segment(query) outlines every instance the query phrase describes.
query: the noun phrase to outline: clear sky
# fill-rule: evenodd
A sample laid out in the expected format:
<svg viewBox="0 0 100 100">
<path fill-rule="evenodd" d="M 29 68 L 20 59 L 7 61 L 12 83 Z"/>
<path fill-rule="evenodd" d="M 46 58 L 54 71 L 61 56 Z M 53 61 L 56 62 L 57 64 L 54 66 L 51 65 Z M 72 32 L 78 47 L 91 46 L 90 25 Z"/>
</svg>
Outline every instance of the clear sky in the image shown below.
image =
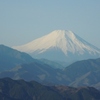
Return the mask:
<svg viewBox="0 0 100 100">
<path fill-rule="evenodd" d="M 70 30 L 77 34 L 77 35 L 81 37 L 90 43 L 100 48 L 100 0 L 0 0 L 0 44 L 3 44 L 8 46 L 12 46 L 21 45 L 29 42 L 37 38 L 47 34 L 55 30 L 61 29 L 66 30 Z"/>
</svg>

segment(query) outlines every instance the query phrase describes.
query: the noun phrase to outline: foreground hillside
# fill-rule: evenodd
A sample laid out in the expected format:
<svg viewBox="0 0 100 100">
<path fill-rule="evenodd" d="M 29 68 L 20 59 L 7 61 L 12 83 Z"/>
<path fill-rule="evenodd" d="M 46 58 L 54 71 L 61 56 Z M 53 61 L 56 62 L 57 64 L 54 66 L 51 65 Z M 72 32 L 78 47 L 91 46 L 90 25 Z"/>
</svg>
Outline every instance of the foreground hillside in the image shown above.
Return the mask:
<svg viewBox="0 0 100 100">
<path fill-rule="evenodd" d="M 4 79 L 0 79 L 0 100 L 100 100 L 100 91 L 96 90 L 95 88 L 89 87 L 85 87 L 75 88 L 64 86 L 45 86 L 38 83 L 34 81 L 28 82 L 27 82 L 23 80 L 18 80 L 16 81 L 9 78 L 2 78 Z"/>
</svg>

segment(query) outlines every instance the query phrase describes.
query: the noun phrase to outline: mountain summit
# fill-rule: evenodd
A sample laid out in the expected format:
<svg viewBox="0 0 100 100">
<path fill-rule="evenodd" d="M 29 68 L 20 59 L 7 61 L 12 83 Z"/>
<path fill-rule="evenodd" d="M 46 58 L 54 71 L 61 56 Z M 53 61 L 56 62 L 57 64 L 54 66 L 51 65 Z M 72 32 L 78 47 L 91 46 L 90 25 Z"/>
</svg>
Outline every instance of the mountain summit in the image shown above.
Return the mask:
<svg viewBox="0 0 100 100">
<path fill-rule="evenodd" d="M 52 32 L 47 35 L 44 36 L 35 40 L 34 40 L 31 42 L 21 46 L 16 46 L 12 48 L 19 50 L 20 51 L 26 52 L 33 56 L 33 57 L 40 58 L 45 58 L 50 60 L 67 61 L 74 60 L 72 61 L 85 59 L 92 58 L 96 58 L 100 56 L 100 49 L 97 48 L 84 40 L 75 34 L 71 31 L 61 30 L 56 30 Z"/>
</svg>

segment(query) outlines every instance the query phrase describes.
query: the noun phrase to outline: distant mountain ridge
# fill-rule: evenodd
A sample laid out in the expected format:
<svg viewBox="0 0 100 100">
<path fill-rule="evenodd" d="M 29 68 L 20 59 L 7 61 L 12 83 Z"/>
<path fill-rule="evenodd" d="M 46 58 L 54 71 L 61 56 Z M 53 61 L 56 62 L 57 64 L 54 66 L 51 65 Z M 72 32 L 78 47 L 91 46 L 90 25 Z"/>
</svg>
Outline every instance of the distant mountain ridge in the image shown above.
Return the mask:
<svg viewBox="0 0 100 100">
<path fill-rule="evenodd" d="M 6 71 L 0 73 L 0 78 L 9 77 L 13 79 L 23 79 L 29 81 L 34 80 L 43 84 L 48 85 L 64 85 L 76 87 L 83 86 L 92 86 L 98 89 L 100 89 L 100 58 L 96 59 L 92 59 L 80 61 L 74 63 L 68 66 L 64 69 L 63 70 L 61 69 L 56 69 L 51 66 L 48 65 L 48 64 L 40 62 L 34 62 L 27 64 L 22 64 L 10 70 Z"/>
<path fill-rule="evenodd" d="M 34 59 L 29 55 L 23 52 L 17 51 L 19 50 L 16 50 L 4 45 L 0 45 L 0 72 L 3 71 L 11 69 L 16 66 L 23 63 L 30 63 L 34 61 Z"/>
<path fill-rule="evenodd" d="M 75 87 L 80 86 L 93 86 L 97 88 L 98 89 L 100 89 L 100 58 L 96 59 L 90 59 L 86 60 L 78 61 L 68 66 L 66 66 L 66 68 L 61 69 L 60 66 L 63 67 L 63 66 L 58 64 L 58 63 L 43 59 L 42 60 L 38 60 L 34 59 L 27 54 L 25 53 L 20 52 L 16 50 L 15 50 L 3 45 L 1 45 L 0 48 L 0 78 L 9 77 L 13 78 L 14 79 L 22 79 L 30 81 L 30 80 L 34 80 L 41 83 L 46 84 L 64 85 L 75 86 Z M 60 69 L 57 69 L 58 68 Z"/>
<path fill-rule="evenodd" d="M 32 40 L 34 41 L 28 43 L 21 46 L 16 46 L 12 48 L 16 49 L 20 51 L 23 51 L 28 53 L 32 56 L 36 58 L 43 58 L 51 60 L 60 61 L 73 61 L 85 59 L 92 58 L 96 58 L 100 57 L 100 49 L 99 49 L 96 47 L 90 44 L 72 32 L 71 31 L 61 30 L 56 30 L 52 32 L 47 35 L 44 36 L 35 40 Z"/>
</svg>

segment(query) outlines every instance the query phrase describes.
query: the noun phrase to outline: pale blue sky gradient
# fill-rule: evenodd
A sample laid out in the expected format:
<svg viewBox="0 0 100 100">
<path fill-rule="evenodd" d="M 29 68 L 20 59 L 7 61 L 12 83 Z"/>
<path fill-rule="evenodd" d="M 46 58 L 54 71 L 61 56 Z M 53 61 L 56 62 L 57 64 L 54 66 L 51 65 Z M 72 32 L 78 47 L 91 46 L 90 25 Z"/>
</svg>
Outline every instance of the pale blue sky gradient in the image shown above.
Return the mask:
<svg viewBox="0 0 100 100">
<path fill-rule="evenodd" d="M 0 0 L 0 44 L 3 44 L 8 46 L 12 46 L 21 45 L 26 43 L 32 41 L 32 40 L 47 34 L 55 30 L 59 29 L 70 30 L 77 34 L 77 35 L 81 37 L 90 43 L 100 48 L 100 0 Z"/>
</svg>

